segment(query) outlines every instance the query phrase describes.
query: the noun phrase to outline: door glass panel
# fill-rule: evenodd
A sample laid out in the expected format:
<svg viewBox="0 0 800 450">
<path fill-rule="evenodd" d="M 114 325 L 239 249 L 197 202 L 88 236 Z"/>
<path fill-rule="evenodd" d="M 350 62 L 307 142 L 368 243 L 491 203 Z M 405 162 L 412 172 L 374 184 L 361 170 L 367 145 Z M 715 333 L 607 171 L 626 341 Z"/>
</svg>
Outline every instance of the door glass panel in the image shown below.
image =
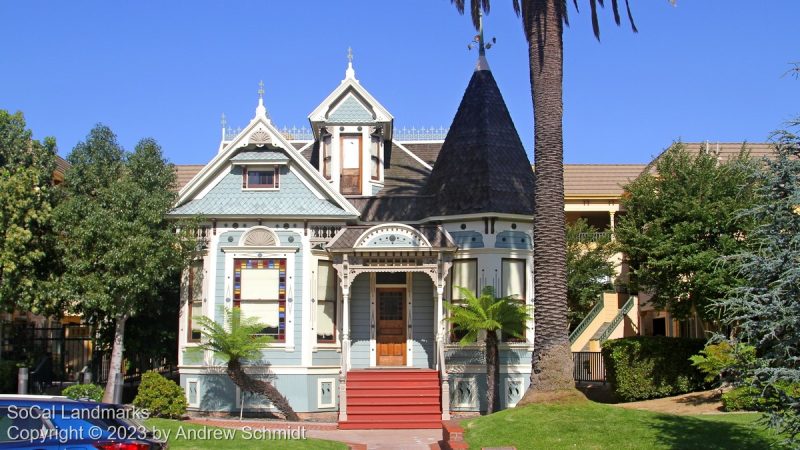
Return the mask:
<svg viewBox="0 0 800 450">
<path fill-rule="evenodd" d="M 379 320 L 403 320 L 403 296 L 401 292 L 383 292 L 381 295 L 379 310 Z"/>
<path fill-rule="evenodd" d="M 360 168 L 360 137 L 345 137 L 342 139 L 343 151 L 342 150 L 343 156 L 342 169 L 356 169 Z"/>
</svg>

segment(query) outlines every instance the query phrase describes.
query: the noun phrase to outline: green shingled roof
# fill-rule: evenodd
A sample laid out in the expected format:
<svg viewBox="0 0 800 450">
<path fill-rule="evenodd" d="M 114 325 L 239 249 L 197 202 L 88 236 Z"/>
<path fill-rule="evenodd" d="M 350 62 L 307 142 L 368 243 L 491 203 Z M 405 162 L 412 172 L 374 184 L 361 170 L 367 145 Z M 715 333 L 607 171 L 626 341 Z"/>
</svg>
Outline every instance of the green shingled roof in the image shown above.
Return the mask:
<svg viewBox="0 0 800 450">
<path fill-rule="evenodd" d="M 332 122 L 351 123 L 370 123 L 374 121 L 373 116 L 354 96 L 350 95 L 342 101 L 328 117 L 328 121 Z"/>
<path fill-rule="evenodd" d="M 281 151 L 269 149 L 265 149 L 261 150 L 254 150 L 240 151 L 229 160 L 234 161 L 254 161 L 265 160 L 285 162 L 288 161 L 288 156 Z"/>
<path fill-rule="evenodd" d="M 350 212 L 344 210 L 332 201 L 320 199 L 287 167 L 281 167 L 279 189 L 274 191 L 270 190 L 247 191 L 242 189 L 242 167 L 234 166 L 227 175 L 202 198 L 192 200 L 175 208 L 169 215 L 194 215 L 201 214 L 206 216 L 225 215 L 234 216 L 238 215 L 283 216 L 353 216 Z"/>
</svg>

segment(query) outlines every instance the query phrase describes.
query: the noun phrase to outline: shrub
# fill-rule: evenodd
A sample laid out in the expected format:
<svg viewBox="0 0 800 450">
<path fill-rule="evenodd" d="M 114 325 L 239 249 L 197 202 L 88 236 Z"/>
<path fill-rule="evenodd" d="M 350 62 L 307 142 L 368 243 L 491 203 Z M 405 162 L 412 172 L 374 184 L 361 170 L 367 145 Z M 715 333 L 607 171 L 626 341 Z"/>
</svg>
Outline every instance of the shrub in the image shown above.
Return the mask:
<svg viewBox="0 0 800 450">
<path fill-rule="evenodd" d="M 705 374 L 705 381 L 712 382 L 718 379 L 722 382 L 729 382 L 737 377 L 738 373 L 735 366 L 750 363 L 755 359 L 755 347 L 737 342 L 733 345 L 727 341 L 722 341 L 714 344 L 709 344 L 698 354 L 691 357 L 692 364 Z"/>
<path fill-rule="evenodd" d="M 144 374 L 136 396 L 133 402 L 134 406 L 148 410 L 151 417 L 181 418 L 185 413 L 187 408 L 187 403 L 184 391 L 181 387 L 174 382 L 162 376 L 156 372 L 151 371 Z"/>
<path fill-rule="evenodd" d="M 760 396 L 760 389 L 750 386 L 740 386 L 723 394 L 721 399 L 724 409 L 728 411 L 759 411 L 764 409 L 768 401 Z"/>
<path fill-rule="evenodd" d="M 639 336 L 605 341 L 602 350 L 608 380 L 611 384 L 617 398 L 623 401 L 632 401 L 663 397 L 706 389 L 710 386 L 704 380 L 703 374 L 691 364 L 690 358 L 704 348 L 705 340 L 662 337 Z"/>
<path fill-rule="evenodd" d="M 728 411 L 764 411 L 775 406 L 779 405 L 780 397 L 787 396 L 797 398 L 800 394 L 800 384 L 794 383 L 783 382 L 776 385 L 772 385 L 763 390 L 758 387 L 747 384 L 737 387 L 723 394 L 721 399 L 724 408 Z"/>
<path fill-rule="evenodd" d="M 68 387 L 62 390 L 62 395 L 75 400 L 87 399 L 92 400 L 97 402 L 101 401 L 104 391 L 102 387 L 94 384 L 77 384 Z"/>
</svg>

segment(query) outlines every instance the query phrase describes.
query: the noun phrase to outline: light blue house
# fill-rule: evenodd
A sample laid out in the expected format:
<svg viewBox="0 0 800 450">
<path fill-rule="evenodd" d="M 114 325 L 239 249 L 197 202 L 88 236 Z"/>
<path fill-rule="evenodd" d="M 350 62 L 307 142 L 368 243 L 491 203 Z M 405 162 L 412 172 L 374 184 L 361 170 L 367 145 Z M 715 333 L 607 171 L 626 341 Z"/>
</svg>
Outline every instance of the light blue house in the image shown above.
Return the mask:
<svg viewBox="0 0 800 450">
<path fill-rule="evenodd" d="M 224 134 L 217 155 L 182 187 L 172 217 L 202 216 L 206 252 L 185 275 L 180 330 L 180 383 L 186 391 L 191 411 L 215 413 L 271 410 L 266 400 L 241 395 L 212 355 L 197 348 L 201 339 L 194 318 L 204 315 L 220 321 L 222 309 L 236 306 L 268 325 L 262 332 L 275 337 L 275 343 L 263 351 L 263 360 L 249 368 L 254 375 L 269 378 L 299 413 L 336 413 L 342 428 L 413 428 L 436 426 L 453 411 L 476 411 L 485 408 L 485 365 L 482 345 L 460 347 L 444 316 L 443 302 L 460 301 L 455 285 L 476 290 L 491 284 L 502 295 L 515 295 L 527 304 L 533 305 L 532 260 L 533 172 L 486 60 L 481 56 L 445 140 L 404 140 L 395 135 L 393 116 L 357 81 L 351 61 L 344 80 L 309 115 L 312 136 L 298 136 L 279 131 L 270 120 L 261 97 L 252 121 L 234 136 Z M 534 325 L 529 322 L 525 338 L 502 342 L 500 394 L 502 406 L 513 407 L 529 384 Z"/>
</svg>

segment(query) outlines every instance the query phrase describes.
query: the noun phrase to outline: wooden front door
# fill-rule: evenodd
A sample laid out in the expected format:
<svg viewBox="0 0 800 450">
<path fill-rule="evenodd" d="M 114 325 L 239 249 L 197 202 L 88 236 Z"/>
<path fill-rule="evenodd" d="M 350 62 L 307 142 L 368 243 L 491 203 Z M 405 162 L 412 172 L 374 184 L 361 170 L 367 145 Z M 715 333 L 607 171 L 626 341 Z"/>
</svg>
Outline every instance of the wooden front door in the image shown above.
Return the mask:
<svg viewBox="0 0 800 450">
<path fill-rule="evenodd" d="M 376 332 L 377 354 L 377 366 L 406 366 L 406 288 L 378 288 L 376 292 L 377 304 L 377 328 Z"/>
</svg>

